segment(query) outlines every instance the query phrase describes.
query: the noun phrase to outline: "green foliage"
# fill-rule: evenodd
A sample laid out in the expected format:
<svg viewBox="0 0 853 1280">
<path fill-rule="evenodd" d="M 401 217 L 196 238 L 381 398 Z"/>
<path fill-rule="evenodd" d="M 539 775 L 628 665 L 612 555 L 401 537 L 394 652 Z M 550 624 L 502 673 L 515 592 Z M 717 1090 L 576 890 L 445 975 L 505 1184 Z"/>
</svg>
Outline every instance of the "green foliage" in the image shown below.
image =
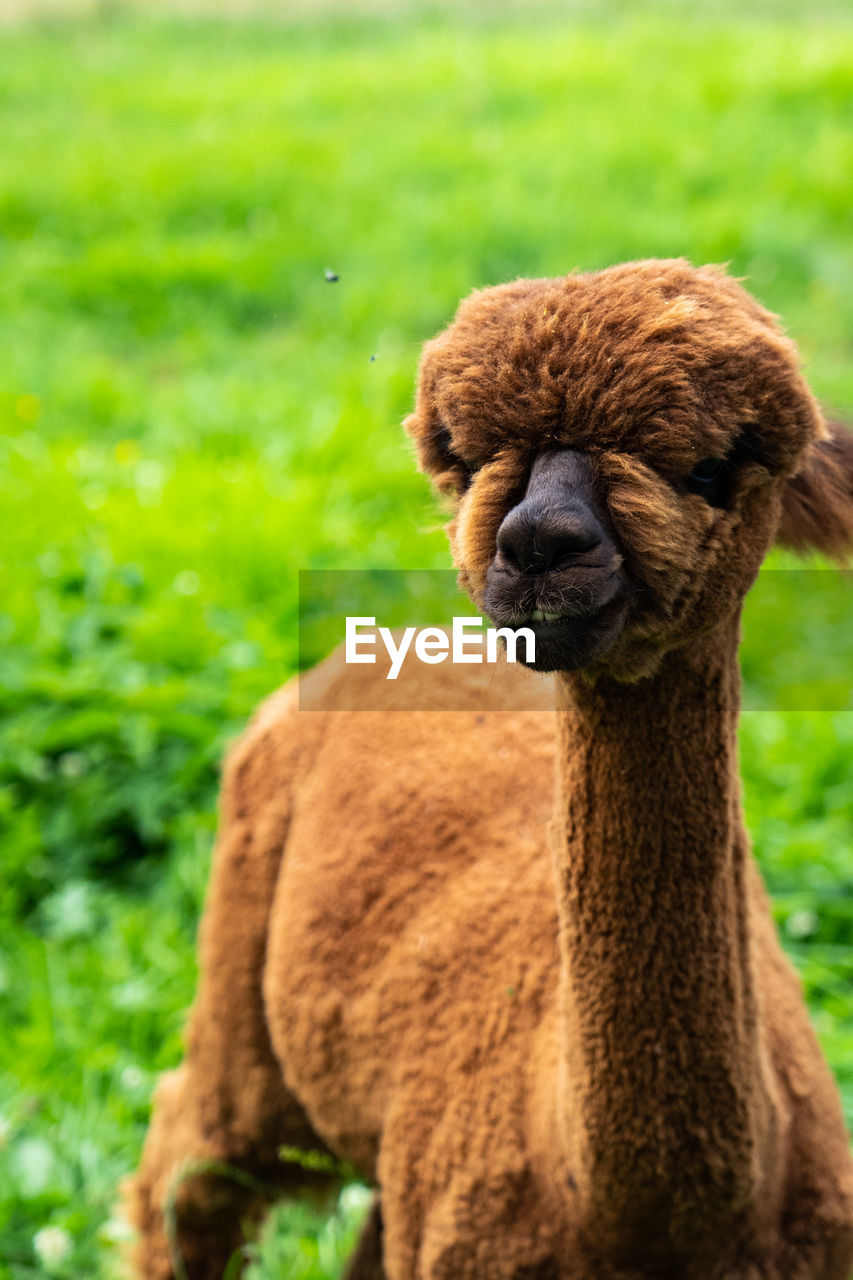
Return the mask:
<svg viewBox="0 0 853 1280">
<path fill-rule="evenodd" d="M 786 946 L 800 970 L 818 1034 L 840 1084 L 848 1122 L 853 1126 L 853 800 L 850 783 L 850 763 L 853 758 L 853 713 L 814 711 L 781 714 L 755 711 L 742 716 L 740 751 L 748 824 L 774 903 L 774 910 Z"/>
<path fill-rule="evenodd" d="M 206 880 L 220 755 L 259 699 L 297 668 L 296 570 L 447 566 L 441 523 L 398 427 L 410 404 L 418 349 L 469 289 L 522 274 L 555 274 L 653 254 L 728 261 L 801 342 L 814 386 L 839 412 L 852 407 L 853 263 L 849 233 L 853 161 L 849 10 L 839 4 L 811 23 L 784 7 L 679 10 L 612 4 L 518 14 L 392 12 L 383 17 L 228 22 L 118 15 L 4 31 L 0 45 L 0 510 L 0 842 L 0 1280 L 111 1275 L 121 1224 L 113 1215 L 116 1186 L 137 1160 L 155 1074 L 180 1059 L 180 1028 L 195 985 L 193 938 Z M 804 596 L 782 576 L 774 623 L 747 635 L 748 705 L 767 706 L 780 667 L 791 673 L 792 712 L 752 711 L 743 719 L 742 758 L 749 819 L 786 943 L 801 968 L 818 1029 L 853 1116 L 853 815 L 850 796 L 851 715 L 817 711 L 809 667 L 823 670 L 842 624 L 833 601 L 813 610 L 816 629 L 791 663 Z M 335 1277 L 363 1207 L 353 1192 L 331 1219 L 286 1207 L 255 1251 L 255 1276 Z"/>
<path fill-rule="evenodd" d="M 324 1220 L 308 1207 L 299 1204 L 283 1205 L 274 1211 L 271 1229 L 265 1232 L 250 1254 L 255 1264 L 250 1270 L 249 1280 L 261 1280 L 265 1277 L 285 1277 L 289 1280 L 325 1280 L 338 1274 L 342 1259 L 352 1252 L 369 1203 L 370 1193 L 358 1184 L 352 1184 L 341 1193 L 335 1212 Z"/>
</svg>

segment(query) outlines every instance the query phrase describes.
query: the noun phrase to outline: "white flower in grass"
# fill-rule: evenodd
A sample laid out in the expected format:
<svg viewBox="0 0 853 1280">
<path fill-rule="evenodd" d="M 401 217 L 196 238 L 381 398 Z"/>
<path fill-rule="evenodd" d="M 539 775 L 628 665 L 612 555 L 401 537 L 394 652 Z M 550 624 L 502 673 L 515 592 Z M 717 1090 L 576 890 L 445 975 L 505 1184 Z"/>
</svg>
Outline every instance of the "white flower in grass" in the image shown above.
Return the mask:
<svg viewBox="0 0 853 1280">
<path fill-rule="evenodd" d="M 122 1070 L 120 1078 L 122 1086 L 129 1091 L 134 1091 L 140 1088 L 145 1082 L 145 1076 L 142 1070 L 137 1066 L 132 1064 L 127 1066 Z"/>
<path fill-rule="evenodd" d="M 126 1216 L 118 1209 L 113 1216 L 103 1222 L 98 1233 L 105 1242 L 115 1245 L 120 1245 L 134 1239 L 135 1233 L 132 1225 Z"/>
<path fill-rule="evenodd" d="M 48 1271 L 62 1262 L 70 1255 L 74 1243 L 69 1233 L 61 1227 L 49 1226 L 38 1231 L 33 1240 L 33 1246 L 36 1254 L 42 1264 Z"/>
<path fill-rule="evenodd" d="M 18 1191 L 26 1198 L 40 1196 L 49 1185 L 54 1170 L 55 1160 L 53 1149 L 47 1141 L 41 1136 L 24 1137 L 12 1146 L 10 1155 L 13 1175 L 17 1182 Z"/>
<path fill-rule="evenodd" d="M 809 937 L 815 934 L 820 926 L 819 916 L 812 910 L 806 909 L 792 913 L 788 918 L 786 924 L 786 930 L 790 937 L 797 939 Z"/>
<path fill-rule="evenodd" d="M 60 756 L 57 763 L 60 775 L 67 779 L 75 779 L 79 777 L 86 771 L 88 761 L 84 753 L 77 751 L 67 751 Z"/>
<path fill-rule="evenodd" d="M 339 1205 L 342 1212 L 348 1217 L 365 1212 L 373 1199 L 373 1192 L 367 1187 L 361 1184 L 354 1183 L 345 1187 L 340 1194 Z"/>
</svg>

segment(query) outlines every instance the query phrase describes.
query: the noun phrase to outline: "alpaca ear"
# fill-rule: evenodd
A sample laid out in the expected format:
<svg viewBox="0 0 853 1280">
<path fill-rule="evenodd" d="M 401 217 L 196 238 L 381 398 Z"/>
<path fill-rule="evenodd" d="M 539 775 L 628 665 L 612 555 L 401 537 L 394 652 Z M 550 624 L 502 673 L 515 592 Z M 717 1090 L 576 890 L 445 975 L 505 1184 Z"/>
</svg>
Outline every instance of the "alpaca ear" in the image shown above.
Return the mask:
<svg viewBox="0 0 853 1280">
<path fill-rule="evenodd" d="M 437 409 L 434 385 L 435 381 L 435 354 L 440 348 L 444 334 L 425 345 L 420 366 L 415 410 L 402 422 L 404 429 L 414 443 L 419 469 L 429 477 L 436 491 L 446 497 L 459 496 L 467 487 L 471 471 L 454 451 L 450 433 L 442 421 Z"/>
<path fill-rule="evenodd" d="M 829 423 L 829 436 L 808 446 L 801 470 L 789 480 L 783 496 L 782 516 L 777 538 L 778 543 L 803 555 L 814 549 L 843 563 L 853 551 L 853 436 L 843 426 Z"/>
<path fill-rule="evenodd" d="M 434 413 L 429 411 L 424 405 L 419 405 L 420 413 L 417 409 L 404 420 L 403 428 L 414 441 L 419 469 L 429 476 L 437 492 L 447 497 L 462 494 L 467 487 L 470 476 L 470 468 L 452 451 L 450 434 Z"/>
</svg>

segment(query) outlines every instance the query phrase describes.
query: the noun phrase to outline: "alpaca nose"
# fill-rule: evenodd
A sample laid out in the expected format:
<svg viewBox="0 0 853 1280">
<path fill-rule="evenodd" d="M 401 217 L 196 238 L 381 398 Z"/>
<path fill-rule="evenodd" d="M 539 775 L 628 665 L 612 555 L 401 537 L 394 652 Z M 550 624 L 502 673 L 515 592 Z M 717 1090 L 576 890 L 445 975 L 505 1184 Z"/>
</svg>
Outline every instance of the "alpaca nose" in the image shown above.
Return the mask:
<svg viewBox="0 0 853 1280">
<path fill-rule="evenodd" d="M 546 505 L 534 498 L 526 498 L 505 517 L 497 533 L 497 550 L 505 568 L 521 573 L 540 574 L 571 565 L 588 563 L 590 554 L 596 551 L 605 540 L 604 531 L 594 511 L 582 501 L 577 499 L 563 506 Z"/>
</svg>

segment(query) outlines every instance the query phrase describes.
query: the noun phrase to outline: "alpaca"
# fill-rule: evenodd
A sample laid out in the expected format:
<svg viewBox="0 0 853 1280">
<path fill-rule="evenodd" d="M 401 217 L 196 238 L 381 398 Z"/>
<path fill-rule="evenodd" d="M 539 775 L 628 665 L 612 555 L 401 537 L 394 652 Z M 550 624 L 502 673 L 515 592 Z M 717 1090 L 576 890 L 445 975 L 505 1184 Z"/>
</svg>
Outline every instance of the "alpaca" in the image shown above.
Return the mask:
<svg viewBox="0 0 853 1280">
<path fill-rule="evenodd" d="M 511 666 L 451 668 L 459 712 L 298 712 L 295 684 L 272 696 L 229 758 L 219 840 L 201 936 L 201 981 L 183 1066 L 162 1080 L 140 1169 L 128 1191 L 139 1234 L 133 1274 L 160 1280 L 176 1275 L 160 1210 L 171 1182 L 176 1239 L 189 1280 L 219 1280 L 245 1220 L 261 1217 L 268 1197 L 335 1186 L 335 1175 L 278 1159 L 282 1144 L 346 1159 L 378 1192 L 347 1276 L 356 1280 L 847 1280 L 853 1263 L 853 1171 L 836 1088 L 811 1029 L 796 975 L 782 953 L 743 824 L 736 758 L 739 615 L 743 599 L 773 541 L 841 556 L 853 540 L 853 439 L 826 423 L 774 318 L 720 269 L 675 260 L 641 262 L 563 279 L 525 280 L 475 293 L 423 354 L 415 411 L 406 422 L 423 468 L 454 506 L 448 534 L 462 583 L 493 622 L 534 627 L 538 676 Z M 367 708 L 381 668 L 347 667 L 337 653 L 306 678 L 338 707 Z M 210 1168 L 172 1181 L 187 1161 L 225 1161 L 252 1176 L 240 1184 Z"/>
</svg>

